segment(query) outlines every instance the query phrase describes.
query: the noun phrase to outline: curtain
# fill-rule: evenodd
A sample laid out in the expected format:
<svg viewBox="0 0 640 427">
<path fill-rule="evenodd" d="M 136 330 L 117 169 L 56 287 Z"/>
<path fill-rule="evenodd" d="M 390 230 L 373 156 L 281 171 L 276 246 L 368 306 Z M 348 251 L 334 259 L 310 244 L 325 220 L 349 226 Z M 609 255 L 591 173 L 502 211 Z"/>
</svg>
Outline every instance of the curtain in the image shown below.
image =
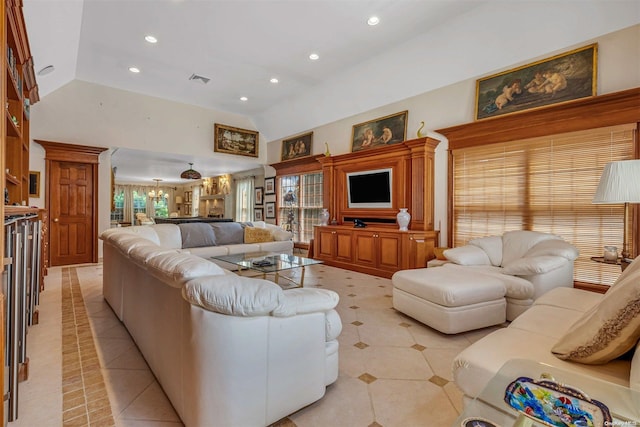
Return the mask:
<svg viewBox="0 0 640 427">
<path fill-rule="evenodd" d="M 236 197 L 235 220 L 240 222 L 251 221 L 253 220 L 254 194 L 254 177 L 246 177 L 244 178 L 239 178 L 236 182 Z"/>
<path fill-rule="evenodd" d="M 591 260 L 591 256 L 602 256 L 604 245 L 622 246 L 624 205 L 594 205 L 592 201 L 602 171 L 608 162 L 634 158 L 636 147 L 635 124 L 630 124 L 517 141 L 506 142 L 453 150 L 453 244 L 458 247 L 477 237 L 499 235 L 510 230 L 531 230 L 557 234 L 578 247 L 581 256 L 576 260 L 575 279 L 580 282 L 610 284 L 621 274 L 618 266 L 597 263 Z M 631 243 L 631 236 L 626 236 Z"/>
</svg>

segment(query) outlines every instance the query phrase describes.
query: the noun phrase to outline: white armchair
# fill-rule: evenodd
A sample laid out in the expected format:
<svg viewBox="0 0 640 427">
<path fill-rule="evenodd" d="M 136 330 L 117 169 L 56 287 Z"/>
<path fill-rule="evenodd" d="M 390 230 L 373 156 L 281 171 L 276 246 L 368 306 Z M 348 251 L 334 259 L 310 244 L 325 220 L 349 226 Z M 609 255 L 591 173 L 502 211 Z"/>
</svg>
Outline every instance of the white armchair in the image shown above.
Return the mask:
<svg viewBox="0 0 640 427">
<path fill-rule="evenodd" d="M 529 308 L 537 298 L 553 288 L 573 286 L 573 266 L 579 250 L 556 235 L 531 231 L 510 231 L 501 236 L 484 237 L 472 240 L 467 245 L 443 251 L 448 262 L 439 267 L 396 272 L 392 279 L 394 287 L 394 308 L 446 333 L 454 333 L 500 323 L 506 320 L 513 320 Z"/>
<path fill-rule="evenodd" d="M 146 215 L 146 213 L 139 212 L 135 214 L 136 220 L 136 225 L 150 225 L 155 224 L 154 220 L 150 218 Z"/>
</svg>

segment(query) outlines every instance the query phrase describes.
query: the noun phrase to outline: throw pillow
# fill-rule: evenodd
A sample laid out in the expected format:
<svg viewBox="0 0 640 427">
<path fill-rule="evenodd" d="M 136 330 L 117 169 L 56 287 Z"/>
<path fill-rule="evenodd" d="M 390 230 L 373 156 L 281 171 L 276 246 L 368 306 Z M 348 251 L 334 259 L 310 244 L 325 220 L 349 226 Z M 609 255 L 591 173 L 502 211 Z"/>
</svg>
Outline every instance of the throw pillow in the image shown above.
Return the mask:
<svg viewBox="0 0 640 427">
<path fill-rule="evenodd" d="M 182 223 L 184 224 L 177 224 L 180 229 L 182 241 L 182 248 L 191 248 L 209 246 L 216 246 L 216 239 L 212 229 L 205 223 Z"/>
<path fill-rule="evenodd" d="M 640 338 L 640 261 L 636 260 L 630 264 L 606 293 L 603 299 L 596 305 L 582 315 L 552 349 L 553 354 L 562 359 L 588 364 L 599 364 L 606 363 L 622 355 L 634 347 Z"/>
<path fill-rule="evenodd" d="M 208 223 L 215 233 L 217 245 L 220 246 L 224 245 L 241 244 L 244 242 L 244 232 L 242 224 L 237 222 L 213 222 L 215 223 Z"/>
<path fill-rule="evenodd" d="M 244 243 L 255 243 L 270 242 L 274 240 L 272 233 L 269 229 L 254 227 L 245 227 L 244 232 Z"/>
</svg>

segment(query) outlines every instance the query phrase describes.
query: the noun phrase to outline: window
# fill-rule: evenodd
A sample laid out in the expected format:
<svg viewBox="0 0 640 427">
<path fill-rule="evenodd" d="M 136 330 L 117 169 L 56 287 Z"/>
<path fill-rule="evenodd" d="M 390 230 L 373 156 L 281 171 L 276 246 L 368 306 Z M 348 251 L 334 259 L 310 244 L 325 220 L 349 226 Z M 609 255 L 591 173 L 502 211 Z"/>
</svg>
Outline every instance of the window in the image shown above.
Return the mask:
<svg viewBox="0 0 640 427">
<path fill-rule="evenodd" d="M 120 223 L 124 221 L 124 191 L 114 192 L 114 211 L 111 212 L 111 221 Z"/>
<path fill-rule="evenodd" d="M 323 205 L 323 176 L 322 171 L 308 174 L 283 176 L 279 178 L 278 193 L 279 206 L 278 209 L 278 223 L 288 231 L 292 231 L 294 235 L 293 240 L 296 242 L 309 243 L 313 236 L 313 226 L 320 223 L 320 215 Z"/>
<path fill-rule="evenodd" d="M 236 221 L 244 222 L 253 220 L 253 191 L 254 183 L 253 177 L 249 177 L 247 178 L 239 179 L 236 184 L 236 208 L 235 217 Z"/>
<path fill-rule="evenodd" d="M 620 274 L 619 266 L 601 264 L 591 261 L 589 257 L 602 255 L 604 245 L 622 246 L 624 205 L 595 205 L 591 203 L 604 166 L 610 161 L 633 159 L 637 143 L 633 124 L 570 133 L 532 139 L 491 144 L 453 150 L 453 245 L 459 246 L 476 237 L 501 234 L 506 231 L 524 229 L 558 234 L 580 249 L 580 257 L 576 261 L 575 280 L 579 282 L 612 284 Z M 633 243 L 630 235 L 627 240 Z"/>
</svg>

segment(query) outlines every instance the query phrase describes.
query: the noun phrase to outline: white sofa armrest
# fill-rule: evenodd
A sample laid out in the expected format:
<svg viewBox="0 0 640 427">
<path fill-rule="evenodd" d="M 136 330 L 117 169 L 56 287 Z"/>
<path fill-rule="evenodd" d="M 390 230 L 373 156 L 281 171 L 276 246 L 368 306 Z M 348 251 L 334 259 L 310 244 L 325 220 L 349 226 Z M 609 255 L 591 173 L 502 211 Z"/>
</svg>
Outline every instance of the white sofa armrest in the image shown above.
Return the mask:
<svg viewBox="0 0 640 427">
<path fill-rule="evenodd" d="M 491 265 L 491 262 L 486 252 L 478 247 L 473 245 L 467 245 L 445 250 L 443 253 L 447 260 L 459 265 Z"/>
<path fill-rule="evenodd" d="M 505 274 L 512 275 L 525 276 L 535 274 L 541 274 L 549 272 L 561 267 L 569 262 L 566 258 L 559 256 L 554 256 L 546 255 L 544 256 L 538 256 L 521 258 L 511 262 L 503 267 L 503 271 Z"/>
<path fill-rule="evenodd" d="M 571 261 L 577 259 L 579 252 L 577 248 L 571 244 L 563 240 L 555 239 L 550 239 L 538 243 L 526 252 L 523 258 L 537 257 L 542 256 L 559 256 Z"/>
<path fill-rule="evenodd" d="M 207 310 L 229 315 L 249 317 L 256 316 L 267 316 L 283 302 L 284 297 L 282 289 L 275 283 L 265 280 L 225 274 L 218 276 L 205 276 L 188 281 L 182 289 L 182 296 L 188 302 Z"/>
<path fill-rule="evenodd" d="M 336 307 L 339 301 L 339 297 L 337 293 L 333 291 L 322 289 L 300 288 L 296 289 L 290 289 L 285 292 L 280 304 L 271 314 L 278 317 L 287 317 L 302 314 L 316 312 L 322 312 L 330 310 Z"/>
</svg>

